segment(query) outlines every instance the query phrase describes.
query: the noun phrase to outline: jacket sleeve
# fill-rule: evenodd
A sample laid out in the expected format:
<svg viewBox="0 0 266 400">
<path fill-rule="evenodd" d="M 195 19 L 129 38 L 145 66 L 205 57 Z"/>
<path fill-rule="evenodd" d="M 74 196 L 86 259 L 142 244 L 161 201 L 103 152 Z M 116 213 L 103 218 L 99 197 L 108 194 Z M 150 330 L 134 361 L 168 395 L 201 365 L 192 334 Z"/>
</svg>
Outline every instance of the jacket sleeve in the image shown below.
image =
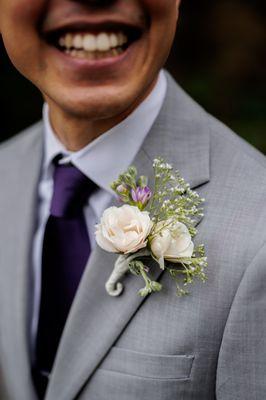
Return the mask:
<svg viewBox="0 0 266 400">
<path fill-rule="evenodd" d="M 219 355 L 217 368 L 216 391 L 216 396 L 217 400 L 261 400 L 266 398 L 266 245 L 264 245 L 246 270 L 239 286 L 232 304 L 224 332 Z"/>
</svg>

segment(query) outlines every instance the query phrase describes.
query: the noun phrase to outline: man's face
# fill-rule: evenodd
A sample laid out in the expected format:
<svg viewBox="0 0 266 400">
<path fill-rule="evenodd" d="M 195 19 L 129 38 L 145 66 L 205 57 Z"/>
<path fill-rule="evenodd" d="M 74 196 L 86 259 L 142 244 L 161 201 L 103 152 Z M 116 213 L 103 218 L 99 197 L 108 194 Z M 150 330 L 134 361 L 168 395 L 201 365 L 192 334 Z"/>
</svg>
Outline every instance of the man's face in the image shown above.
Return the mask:
<svg viewBox="0 0 266 400">
<path fill-rule="evenodd" d="M 179 0 L 11 0 L 0 0 L 0 29 L 6 49 L 13 63 L 19 71 L 37 86 L 49 102 L 72 115 L 84 118 L 101 119 L 110 118 L 125 112 L 139 102 L 149 91 L 156 79 L 158 72 L 163 65 L 169 53 L 174 36 L 178 12 Z"/>
</svg>

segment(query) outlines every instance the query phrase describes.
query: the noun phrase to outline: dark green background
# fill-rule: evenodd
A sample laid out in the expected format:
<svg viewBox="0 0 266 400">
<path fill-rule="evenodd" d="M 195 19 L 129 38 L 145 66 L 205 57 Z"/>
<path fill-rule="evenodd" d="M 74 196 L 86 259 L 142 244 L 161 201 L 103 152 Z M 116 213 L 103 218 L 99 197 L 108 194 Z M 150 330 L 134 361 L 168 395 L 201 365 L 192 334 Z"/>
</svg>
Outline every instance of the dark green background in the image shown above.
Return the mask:
<svg viewBox="0 0 266 400">
<path fill-rule="evenodd" d="M 266 55 L 266 0 L 222 0 L 218 1 L 208 0 L 183 0 L 176 38 L 167 66 L 178 82 L 201 104 L 210 112 L 230 126 L 238 133 L 261 150 L 266 153 Z M 40 118 L 41 114 L 42 99 L 35 88 L 17 73 L 9 61 L 1 43 L 0 48 L 0 113 L 1 120 L 0 127 L 0 141 L 4 140 Z"/>
</svg>

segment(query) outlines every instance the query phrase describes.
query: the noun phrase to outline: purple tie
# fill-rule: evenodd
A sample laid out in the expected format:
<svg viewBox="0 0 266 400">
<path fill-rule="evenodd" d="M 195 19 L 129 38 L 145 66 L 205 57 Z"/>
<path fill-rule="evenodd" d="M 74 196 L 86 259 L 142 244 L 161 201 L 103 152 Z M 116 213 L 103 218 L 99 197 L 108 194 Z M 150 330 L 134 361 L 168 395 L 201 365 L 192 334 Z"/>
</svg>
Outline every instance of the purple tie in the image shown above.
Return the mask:
<svg viewBox="0 0 266 400">
<path fill-rule="evenodd" d="M 36 362 L 34 370 L 34 378 L 39 397 L 43 398 L 48 381 L 46 377 L 51 371 L 58 346 L 65 323 L 73 300 L 90 253 L 90 244 L 85 219 L 83 213 L 83 207 L 89 196 L 95 188 L 94 184 L 81 172 L 71 164 L 66 165 L 56 165 L 54 175 L 54 190 L 49 218 L 46 227 L 44 236 L 42 260 L 42 279 L 40 311 L 36 347 Z"/>
</svg>

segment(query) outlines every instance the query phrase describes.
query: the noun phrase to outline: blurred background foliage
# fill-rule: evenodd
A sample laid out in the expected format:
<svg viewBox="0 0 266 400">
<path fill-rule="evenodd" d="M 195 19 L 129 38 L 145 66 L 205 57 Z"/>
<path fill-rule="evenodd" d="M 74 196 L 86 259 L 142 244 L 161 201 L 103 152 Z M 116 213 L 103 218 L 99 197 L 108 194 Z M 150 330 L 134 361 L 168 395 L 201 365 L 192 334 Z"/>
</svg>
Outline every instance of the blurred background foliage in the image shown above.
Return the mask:
<svg viewBox="0 0 266 400">
<path fill-rule="evenodd" d="M 204 0 L 184 0 L 181 7 L 176 39 L 166 67 L 186 91 L 207 110 L 228 125 L 240 135 L 262 151 L 266 153 L 266 9 L 266 0 L 222 0 L 218 1 Z M 0 108 L 1 112 L 0 137 L 1 141 L 11 136 L 40 118 L 41 114 L 42 99 L 38 91 L 17 72 L 12 66 L 5 53 L 4 46 L 0 43 Z"/>
</svg>

